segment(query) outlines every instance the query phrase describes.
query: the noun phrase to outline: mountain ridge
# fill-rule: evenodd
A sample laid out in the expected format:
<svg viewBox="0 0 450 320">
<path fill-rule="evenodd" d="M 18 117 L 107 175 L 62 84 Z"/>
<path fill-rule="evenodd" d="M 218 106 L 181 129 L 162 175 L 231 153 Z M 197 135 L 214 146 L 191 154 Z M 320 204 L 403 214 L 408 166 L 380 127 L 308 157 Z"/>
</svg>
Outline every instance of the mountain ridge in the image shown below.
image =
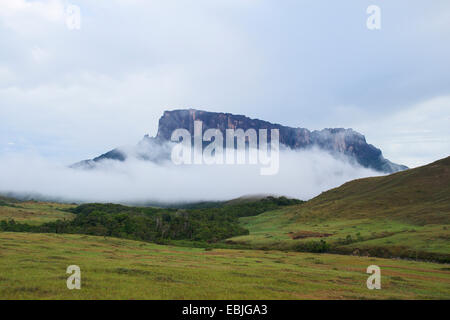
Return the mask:
<svg viewBox="0 0 450 320">
<path fill-rule="evenodd" d="M 297 127 L 290 127 L 258 119 L 253 119 L 243 115 L 219 112 L 212 112 L 194 109 L 177 109 L 175 110 L 165 111 L 159 120 L 157 133 L 155 137 L 145 136 L 136 147 L 136 153 L 138 158 L 155 162 L 170 158 L 170 149 L 165 146 L 170 141 L 172 133 L 175 129 L 185 129 L 194 135 L 194 122 L 198 120 L 203 122 L 203 131 L 211 128 L 218 129 L 224 133 L 226 129 L 253 129 L 257 131 L 261 129 L 278 129 L 280 133 L 280 144 L 294 150 L 316 147 L 336 155 L 345 155 L 362 166 L 386 173 L 391 173 L 409 169 L 405 166 L 393 163 L 383 157 L 381 150 L 366 142 L 364 135 L 351 129 L 339 128 L 329 128 L 311 131 L 305 128 Z M 107 159 L 125 161 L 128 155 L 123 151 L 117 148 L 90 160 L 85 160 L 71 166 L 77 168 L 93 168 L 97 162 Z"/>
</svg>

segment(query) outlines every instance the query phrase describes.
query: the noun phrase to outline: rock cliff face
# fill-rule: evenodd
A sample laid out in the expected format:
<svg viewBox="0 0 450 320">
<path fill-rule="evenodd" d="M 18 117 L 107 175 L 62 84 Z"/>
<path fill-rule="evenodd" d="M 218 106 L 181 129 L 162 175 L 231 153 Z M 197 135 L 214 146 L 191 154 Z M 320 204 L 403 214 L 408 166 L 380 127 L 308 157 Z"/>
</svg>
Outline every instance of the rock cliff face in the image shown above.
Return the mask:
<svg viewBox="0 0 450 320">
<path fill-rule="evenodd" d="M 346 155 L 364 167 L 387 173 L 395 172 L 407 169 L 407 167 L 393 163 L 383 157 L 381 150 L 367 143 L 363 135 L 351 129 L 336 128 L 313 131 L 303 128 L 293 128 L 256 119 L 252 119 L 245 116 L 226 113 L 219 113 L 190 109 L 165 111 L 159 122 L 158 131 L 156 137 L 145 136 L 139 145 L 138 157 L 152 161 L 158 161 L 163 153 L 165 159 L 170 155 L 170 150 L 164 149 L 163 145 L 170 140 L 173 131 L 181 128 L 186 129 L 194 136 L 194 121 L 198 120 L 202 121 L 204 131 L 211 128 L 217 128 L 225 134 L 225 129 L 252 129 L 278 129 L 280 134 L 280 144 L 292 149 L 303 149 L 317 147 L 336 155 Z M 96 162 L 106 159 L 112 159 L 122 161 L 126 160 L 127 154 L 119 149 L 115 149 L 94 159 L 81 162 L 73 166 L 80 167 L 94 167 Z M 158 148 L 158 157 L 152 157 L 153 151 Z"/>
</svg>

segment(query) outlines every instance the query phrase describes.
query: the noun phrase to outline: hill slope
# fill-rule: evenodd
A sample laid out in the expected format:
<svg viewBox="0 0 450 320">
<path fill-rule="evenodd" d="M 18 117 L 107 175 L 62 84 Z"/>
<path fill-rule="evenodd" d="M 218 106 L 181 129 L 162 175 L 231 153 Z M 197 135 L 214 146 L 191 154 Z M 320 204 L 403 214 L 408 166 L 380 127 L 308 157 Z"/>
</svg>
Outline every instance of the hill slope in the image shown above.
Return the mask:
<svg viewBox="0 0 450 320">
<path fill-rule="evenodd" d="M 329 250 L 338 252 L 368 254 L 382 256 L 393 256 L 450 261 L 450 157 L 425 166 L 397 173 L 387 176 L 362 179 L 349 182 L 337 188 L 330 190 L 303 204 L 265 213 L 255 217 L 241 218 L 241 225 L 250 230 L 250 235 L 231 239 L 232 242 L 251 244 L 257 247 L 298 248 L 298 250 L 311 249 L 309 242 L 322 240 L 331 246 Z"/>
<path fill-rule="evenodd" d="M 302 213 L 317 214 L 327 218 L 336 217 L 343 217 L 353 219 L 367 217 L 380 217 L 405 221 L 420 225 L 431 224 L 450 223 L 450 157 L 446 158 L 425 166 L 397 173 L 387 176 L 360 179 L 349 182 L 337 188 L 325 192 L 308 202 L 302 209 Z"/>
</svg>

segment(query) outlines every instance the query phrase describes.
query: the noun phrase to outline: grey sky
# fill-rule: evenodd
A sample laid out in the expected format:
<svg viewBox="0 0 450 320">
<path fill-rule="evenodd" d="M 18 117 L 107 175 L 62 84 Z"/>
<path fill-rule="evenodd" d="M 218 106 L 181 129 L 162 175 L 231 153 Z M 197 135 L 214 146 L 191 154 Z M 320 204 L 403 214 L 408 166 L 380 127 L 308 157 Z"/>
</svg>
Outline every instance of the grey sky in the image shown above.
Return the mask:
<svg viewBox="0 0 450 320">
<path fill-rule="evenodd" d="M 0 0 L 0 153 L 32 152 L 68 163 L 95 156 L 119 145 L 134 144 L 146 133 L 155 134 L 158 120 L 164 110 L 189 107 L 242 114 L 287 125 L 319 129 L 326 127 L 351 127 L 366 135 L 368 142 L 380 147 L 389 160 L 411 166 L 420 165 L 450 154 L 450 2 L 446 0 L 420 1 L 350 1 L 274 1 L 242 0 L 142 1 L 138 0 L 66 1 L 59 0 L 45 1 Z M 371 3 L 381 7 L 382 30 L 371 31 L 366 28 L 366 9 Z M 71 2 L 81 7 L 81 30 L 68 30 L 64 11 Z"/>
</svg>

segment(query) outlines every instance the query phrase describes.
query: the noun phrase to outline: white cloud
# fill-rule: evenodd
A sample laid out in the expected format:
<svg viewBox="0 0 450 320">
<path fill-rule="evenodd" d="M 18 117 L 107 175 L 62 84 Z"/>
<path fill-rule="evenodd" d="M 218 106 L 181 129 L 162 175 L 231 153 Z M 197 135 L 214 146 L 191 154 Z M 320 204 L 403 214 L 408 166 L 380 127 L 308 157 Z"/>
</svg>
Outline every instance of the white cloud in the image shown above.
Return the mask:
<svg viewBox="0 0 450 320">
<path fill-rule="evenodd" d="M 8 67 L 4 66 L 0 66 L 0 87 L 6 86 L 16 80 L 16 76 L 15 75 Z"/>
<path fill-rule="evenodd" d="M 251 0 L 131 1 L 0 0 L 0 141 L 17 141 L 17 147 L 37 149 L 42 154 L 70 162 L 92 157 L 122 144 L 133 144 L 146 133 L 155 134 L 158 119 L 163 110 L 188 107 L 243 114 L 286 125 L 313 128 L 352 126 L 367 135 L 369 141 L 382 149 L 391 160 L 409 165 L 440 156 L 444 144 L 416 144 L 417 155 L 409 154 L 407 139 L 395 141 L 377 134 L 377 127 L 382 126 L 389 132 L 389 121 L 364 124 L 364 119 L 387 119 L 396 112 L 408 112 L 409 107 L 426 98 L 448 94 L 450 42 L 450 32 L 445 23 L 450 8 L 448 1 L 425 2 L 400 0 L 383 4 L 383 30 L 378 33 L 368 33 L 365 24 L 367 6 L 349 1 L 328 3 L 280 2 Z M 81 6 L 82 29 L 70 32 L 65 25 L 65 9 L 69 2 Z M 428 139 L 440 139 L 439 133 L 433 127 Z M 410 132 L 410 141 L 416 137 Z M 353 107 L 340 109 L 341 105 Z"/>
<path fill-rule="evenodd" d="M 49 58 L 49 54 L 46 51 L 41 48 L 37 46 L 36 46 L 32 48 L 31 53 L 32 57 L 35 62 L 40 63 L 44 62 Z"/>
<path fill-rule="evenodd" d="M 384 156 L 394 161 L 413 167 L 421 166 L 450 155 L 450 96 L 442 96 L 414 105 L 407 109 L 386 115 L 375 120 L 370 123 L 365 123 L 358 125 L 366 134 L 370 139 L 372 143 L 383 146 L 383 150 Z"/>
<path fill-rule="evenodd" d="M 134 144 L 147 133 L 152 135 L 156 134 L 158 119 L 166 108 L 185 107 L 181 96 L 189 88 L 180 84 L 184 75 L 169 67 L 134 74 L 130 74 L 123 78 L 117 79 L 100 74 L 85 73 L 75 74 L 60 84 L 47 84 L 32 88 L 10 87 L 0 89 L 0 99 L 4 107 L 0 108 L 0 123 L 4 123 L 4 127 L 16 129 L 3 133 L 6 139 L 14 139 L 18 132 L 23 135 L 34 139 L 37 148 L 49 143 L 60 149 L 65 156 L 72 155 L 66 161 L 74 162 L 87 157 L 92 157 L 120 145 Z"/>
<path fill-rule="evenodd" d="M 0 21 L 4 23 L 6 27 L 20 34 L 35 34 L 42 31 L 44 27 L 48 27 L 48 23 L 52 24 L 57 23 L 61 24 L 64 20 L 64 2 L 59 0 L 34 1 L 18 0 L 0 0 Z"/>
<path fill-rule="evenodd" d="M 97 170 L 74 170 L 31 154 L 12 154 L 0 157 L 0 192 L 5 193 L 10 192 L 35 194 L 72 201 L 96 201 L 109 202 L 132 201 L 169 201 L 224 200 L 250 194 L 265 194 L 284 195 L 304 199 L 308 199 L 326 190 L 339 185 L 349 180 L 369 176 L 380 175 L 371 170 L 352 165 L 344 159 L 337 159 L 322 151 L 311 150 L 307 151 L 281 151 L 279 174 L 271 176 L 261 176 L 258 165 L 230 165 L 212 166 L 204 165 L 176 166 L 169 162 L 162 165 L 136 160 L 129 160 L 123 163 L 112 161 L 105 161 Z"/>
</svg>

